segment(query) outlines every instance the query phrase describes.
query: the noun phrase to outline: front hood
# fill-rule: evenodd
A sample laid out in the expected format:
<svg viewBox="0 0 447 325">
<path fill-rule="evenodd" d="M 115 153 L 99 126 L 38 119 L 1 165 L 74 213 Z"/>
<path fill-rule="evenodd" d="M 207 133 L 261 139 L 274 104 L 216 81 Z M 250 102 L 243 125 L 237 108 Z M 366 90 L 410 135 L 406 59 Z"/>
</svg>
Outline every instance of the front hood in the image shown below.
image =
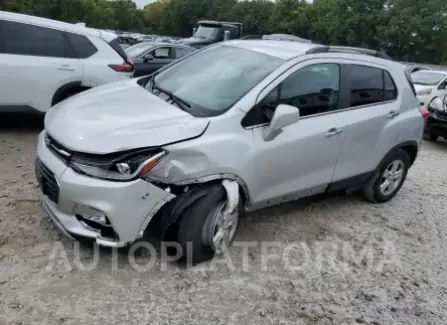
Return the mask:
<svg viewBox="0 0 447 325">
<path fill-rule="evenodd" d="M 152 94 L 137 84 L 135 79 L 98 87 L 75 96 L 55 106 L 48 111 L 45 118 L 45 131 L 56 140 L 69 149 L 80 152 L 102 154 L 137 148 L 161 145 L 199 136 L 204 132 L 209 122 L 207 119 L 196 118 L 185 112 L 179 108 Z"/>
</svg>

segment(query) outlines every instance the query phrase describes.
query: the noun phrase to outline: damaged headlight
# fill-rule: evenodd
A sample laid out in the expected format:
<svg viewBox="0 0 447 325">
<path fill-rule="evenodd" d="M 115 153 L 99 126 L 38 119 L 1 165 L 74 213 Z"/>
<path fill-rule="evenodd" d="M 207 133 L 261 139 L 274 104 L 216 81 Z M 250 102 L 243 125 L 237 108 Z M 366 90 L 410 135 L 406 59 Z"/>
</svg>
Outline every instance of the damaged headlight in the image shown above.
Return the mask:
<svg viewBox="0 0 447 325">
<path fill-rule="evenodd" d="M 77 172 L 95 178 L 119 181 L 128 181 L 143 177 L 167 155 L 166 151 L 160 149 L 152 150 L 141 150 L 133 152 L 104 155 L 74 154 L 70 162 L 70 167 Z"/>
</svg>

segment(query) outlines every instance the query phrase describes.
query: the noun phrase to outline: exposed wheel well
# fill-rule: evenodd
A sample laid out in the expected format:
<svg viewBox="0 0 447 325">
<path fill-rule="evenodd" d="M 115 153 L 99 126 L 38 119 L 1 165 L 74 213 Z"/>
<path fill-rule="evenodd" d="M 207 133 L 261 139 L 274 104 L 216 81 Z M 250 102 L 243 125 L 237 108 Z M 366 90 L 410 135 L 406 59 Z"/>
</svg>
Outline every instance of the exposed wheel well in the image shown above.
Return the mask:
<svg viewBox="0 0 447 325">
<path fill-rule="evenodd" d="M 416 146 L 412 144 L 406 144 L 406 145 L 399 147 L 402 149 L 407 153 L 410 158 L 411 166 L 415 162 L 417 155 L 418 150 Z"/>
<path fill-rule="evenodd" d="M 147 235 L 158 240 L 162 240 L 171 241 L 175 239 L 173 237 L 176 231 L 181 214 L 184 210 L 201 197 L 200 193 L 212 186 L 221 185 L 223 179 L 218 179 L 210 181 L 191 185 L 177 186 L 173 192 L 178 193 L 178 196 L 168 203 L 163 206 L 154 216 L 145 229 Z M 248 199 L 242 187 L 239 185 L 240 198 L 244 207 Z M 192 195 L 186 195 L 183 191 L 187 186 L 191 188 L 187 191 Z M 166 220 L 172 217 L 174 219 L 166 224 Z M 174 211 L 175 216 L 171 216 Z M 176 208 L 180 206 L 177 210 Z"/>
<path fill-rule="evenodd" d="M 90 87 L 86 87 L 81 85 L 81 82 L 71 82 L 60 87 L 55 93 L 52 100 L 51 105 L 52 106 L 53 106 L 65 99 L 71 96 L 86 90 L 91 88 Z"/>
</svg>

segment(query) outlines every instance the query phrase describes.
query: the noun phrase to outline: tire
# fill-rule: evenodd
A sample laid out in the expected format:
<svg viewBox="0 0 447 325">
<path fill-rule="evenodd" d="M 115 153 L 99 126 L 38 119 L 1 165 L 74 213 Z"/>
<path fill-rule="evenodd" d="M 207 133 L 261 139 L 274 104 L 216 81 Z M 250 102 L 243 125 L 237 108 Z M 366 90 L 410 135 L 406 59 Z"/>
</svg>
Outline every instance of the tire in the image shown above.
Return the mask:
<svg viewBox="0 0 447 325">
<path fill-rule="evenodd" d="M 405 181 L 411 162 L 410 158 L 406 152 L 402 149 L 396 149 L 387 154 L 377 168 L 373 176 L 362 189 L 362 193 L 365 199 L 374 203 L 382 203 L 390 201 L 398 192 Z M 385 171 L 395 162 L 400 162 L 402 170 L 401 175 L 402 175 L 398 182 L 394 183 L 392 191 L 381 190 L 381 184 L 385 185 L 386 178 L 384 177 Z"/>
<path fill-rule="evenodd" d="M 88 89 L 88 88 L 77 87 L 66 90 L 60 97 L 59 97 L 54 101 L 53 106 L 71 97 Z"/>
<path fill-rule="evenodd" d="M 423 135 L 423 139 L 427 141 L 436 141 L 439 137 L 439 136 L 432 133 L 431 129 L 425 129 Z"/>
<path fill-rule="evenodd" d="M 177 241 L 180 245 L 182 249 L 182 254 L 181 261 L 191 263 L 194 265 L 204 262 L 213 258 L 216 253 L 216 250 L 211 241 L 216 212 L 226 203 L 226 192 L 222 185 L 214 185 L 209 188 L 208 193 L 185 210 L 177 228 Z M 237 232 L 242 209 L 242 204 L 239 199 L 239 204 L 236 212 L 238 216 L 235 226 L 234 234 Z M 230 245 L 234 238 L 234 236 L 227 242 L 227 247 Z"/>
</svg>

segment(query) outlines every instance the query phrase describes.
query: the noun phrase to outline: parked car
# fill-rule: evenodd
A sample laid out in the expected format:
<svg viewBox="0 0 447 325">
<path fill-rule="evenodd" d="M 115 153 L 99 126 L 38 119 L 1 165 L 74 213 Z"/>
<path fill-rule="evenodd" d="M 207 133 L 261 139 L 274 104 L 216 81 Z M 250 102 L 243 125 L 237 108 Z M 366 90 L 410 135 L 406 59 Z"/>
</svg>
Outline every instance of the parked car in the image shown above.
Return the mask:
<svg viewBox="0 0 447 325">
<path fill-rule="evenodd" d="M 186 39 L 182 39 L 176 42 L 199 49 L 215 43 L 220 42 L 227 40 L 239 39 L 242 37 L 243 25 L 242 23 L 234 22 L 223 22 L 207 20 L 203 20 L 198 22 L 196 26 L 193 30 L 192 37 Z"/>
<path fill-rule="evenodd" d="M 421 70 L 415 72 L 411 74 L 411 78 L 415 87 L 420 105 L 428 105 L 433 98 L 441 96 L 447 93 L 447 71 L 441 70 Z"/>
<path fill-rule="evenodd" d="M 423 70 L 431 70 L 431 68 L 427 66 L 419 65 L 409 65 L 408 68 L 409 72 L 412 73 Z"/>
<path fill-rule="evenodd" d="M 166 240 L 178 242 L 181 248 L 180 254 L 198 263 L 222 252 L 233 241 L 242 213 L 304 197 L 346 189 L 361 190 L 367 200 L 380 203 L 389 201 L 398 193 L 417 155 L 422 139 L 424 119 L 404 65 L 372 56 L 335 52 L 327 57 L 328 48 L 313 44 L 259 40 L 239 41 L 218 43 L 196 52 L 151 75 L 102 87 L 68 100 L 51 109 L 45 119 L 45 130 L 39 135 L 36 162 L 37 178 L 41 186 L 44 208 L 60 230 L 70 237 L 90 238 L 100 245 L 116 247 L 128 245 L 138 239 L 144 239 L 148 233 L 156 233 Z"/>
<path fill-rule="evenodd" d="M 132 61 L 135 67 L 134 77 L 137 77 L 150 74 L 178 59 L 195 51 L 195 49 L 177 44 L 171 44 L 151 42 L 144 42 L 125 49 L 126 54 Z"/>
<path fill-rule="evenodd" d="M 30 16 L 0 11 L 0 111 L 36 110 L 44 113 L 52 106 L 63 100 L 87 89 L 114 81 L 123 80 L 131 78 L 134 68 L 117 42 L 117 35 L 76 25 Z"/>
<path fill-rule="evenodd" d="M 426 124 L 424 130 L 424 139 L 430 141 L 436 141 L 440 136 L 447 140 L 447 95 L 445 94 L 440 96 L 434 97 L 429 103 L 427 107 L 428 112 L 429 116 Z"/>
</svg>

